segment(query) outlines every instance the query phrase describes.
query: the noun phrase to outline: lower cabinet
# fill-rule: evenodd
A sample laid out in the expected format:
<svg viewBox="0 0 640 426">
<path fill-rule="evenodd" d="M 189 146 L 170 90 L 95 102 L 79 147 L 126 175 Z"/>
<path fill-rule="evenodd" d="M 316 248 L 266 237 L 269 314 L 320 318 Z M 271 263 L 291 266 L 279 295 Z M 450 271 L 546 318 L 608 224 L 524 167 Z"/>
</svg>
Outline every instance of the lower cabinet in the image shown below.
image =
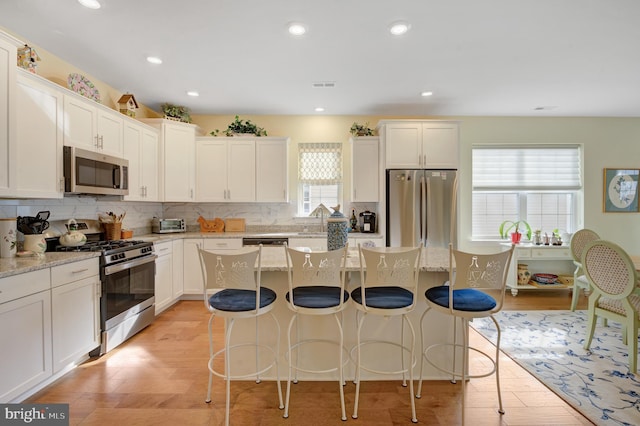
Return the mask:
<svg viewBox="0 0 640 426">
<path fill-rule="evenodd" d="M 349 250 L 357 250 L 359 244 L 364 247 L 372 245 L 376 247 L 385 247 L 385 242 L 384 237 L 377 234 L 360 234 L 356 236 L 348 236 Z"/>
<path fill-rule="evenodd" d="M 156 261 L 155 292 L 155 314 L 157 315 L 171 305 L 175 301 L 173 295 L 173 246 L 171 241 L 155 244 L 155 251 L 158 257 Z"/>
<path fill-rule="evenodd" d="M 172 246 L 173 275 L 172 292 L 172 296 L 174 300 L 178 300 L 184 291 L 184 287 L 183 283 L 184 277 L 183 273 L 184 271 L 184 242 L 181 238 L 173 241 Z"/>
<path fill-rule="evenodd" d="M 325 251 L 328 249 L 327 238 L 291 238 L 291 236 L 288 240 L 288 247 L 305 247 L 310 249 L 314 251 Z"/>
<path fill-rule="evenodd" d="M 203 239 L 184 239 L 184 295 L 203 295 L 203 278 L 198 251 L 199 248 L 212 251 L 237 249 L 242 247 L 242 238 L 207 238 Z"/>
<path fill-rule="evenodd" d="M 20 395 L 52 376 L 52 339 L 51 298 L 49 269 L 45 269 L 10 277 L 0 279 L 0 403 L 10 402 Z"/>
<path fill-rule="evenodd" d="M 63 265 L 51 268 L 52 289 L 51 294 L 52 319 L 53 357 L 53 372 L 56 373 L 72 364 L 100 345 L 100 307 L 99 303 L 101 290 L 99 275 L 98 258 Z"/>
</svg>

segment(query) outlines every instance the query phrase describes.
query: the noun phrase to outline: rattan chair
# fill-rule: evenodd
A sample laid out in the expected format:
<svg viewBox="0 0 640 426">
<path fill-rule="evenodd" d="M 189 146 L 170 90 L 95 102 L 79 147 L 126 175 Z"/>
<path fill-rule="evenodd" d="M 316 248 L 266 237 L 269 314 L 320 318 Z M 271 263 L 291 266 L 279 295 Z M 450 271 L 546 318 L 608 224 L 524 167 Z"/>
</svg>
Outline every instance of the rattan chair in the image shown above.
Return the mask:
<svg viewBox="0 0 640 426">
<path fill-rule="evenodd" d="M 495 373 L 500 414 L 504 414 L 500 389 L 499 368 L 501 329 L 494 315 L 502 309 L 506 291 L 507 274 L 514 248 L 512 244 L 509 250 L 491 254 L 477 254 L 455 250 L 450 244 L 450 277 L 448 285 L 437 286 L 428 289 L 425 293 L 427 308 L 421 317 L 420 326 L 421 337 L 424 343 L 424 319 L 429 312 L 433 311 L 454 317 L 453 343 L 438 343 L 425 348 L 421 346 L 422 354 L 419 383 L 417 397 L 421 398 L 423 365 L 425 361 L 438 370 L 452 376 L 452 383 L 456 383 L 456 378 L 460 378 L 462 383 L 462 421 L 464 425 L 466 386 L 468 379 L 487 377 Z M 469 320 L 490 317 L 497 330 L 496 354 L 493 356 L 469 345 Z M 488 359 L 492 366 L 491 371 L 477 372 L 469 372 L 468 357 L 471 349 Z M 443 346 L 452 348 L 451 367 L 441 365 L 430 359 L 430 352 Z M 458 343 L 457 320 L 461 323 L 463 342 Z M 462 357 L 461 363 L 456 361 L 457 355 L 461 351 Z M 439 355 L 437 351 L 433 353 L 434 359 Z"/>
<path fill-rule="evenodd" d="M 362 370 L 383 375 L 403 375 L 403 386 L 407 385 L 406 377 L 408 373 L 410 394 L 411 416 L 412 423 L 417 421 L 414 397 L 413 374 L 415 363 L 415 334 L 414 329 L 407 315 L 413 311 L 416 304 L 421 246 L 416 248 L 359 248 L 361 285 L 350 293 L 357 310 L 357 344 L 350 352 L 356 366 L 355 380 L 356 390 L 353 415 L 354 420 L 358 417 L 358 412 Z M 386 318 L 393 317 L 400 317 L 399 343 L 394 341 L 384 341 L 373 337 L 365 339 L 363 335 L 365 320 L 369 315 Z M 390 345 L 399 348 L 399 360 L 400 368 L 392 370 L 365 364 L 362 359 L 362 347 L 367 346 L 381 350 Z M 405 323 L 411 338 L 409 343 L 405 343 Z M 385 321 L 384 328 L 389 325 Z M 370 353 L 376 349 L 369 349 Z"/>
<path fill-rule="evenodd" d="M 230 386 L 231 380 L 255 377 L 257 383 L 260 383 L 260 376 L 275 367 L 279 407 L 284 408 L 278 368 L 280 337 L 280 326 L 272 310 L 277 296 L 273 290 L 260 286 L 262 246 L 217 252 L 213 252 L 199 249 L 199 254 L 203 276 L 204 288 L 204 305 L 211 314 L 208 325 L 210 356 L 208 363 L 209 375 L 206 403 L 211 402 L 213 375 L 223 378 L 226 383 L 225 425 L 229 425 L 230 407 Z M 232 333 L 235 322 L 240 319 L 255 320 L 255 339 L 250 341 L 235 339 L 232 345 Z M 275 330 L 269 334 L 277 337 L 274 346 L 260 342 L 259 317 L 268 313 L 275 325 Z M 248 356 L 247 347 L 254 349 L 255 370 L 232 372 L 234 356 Z M 216 351 L 214 346 L 213 323 L 215 317 L 225 318 L 224 347 Z M 224 371 L 217 371 L 214 365 L 216 357 L 224 356 Z"/>
<path fill-rule="evenodd" d="M 584 249 L 581 261 L 585 274 L 591 286 L 591 292 L 588 305 L 588 334 L 585 340 L 584 348 L 589 351 L 593 337 L 598 316 L 621 323 L 623 332 L 623 343 L 628 346 L 629 368 L 631 373 L 636 374 L 637 370 L 638 344 L 638 333 L 640 321 L 640 297 L 639 276 L 632 261 L 627 253 L 619 246 L 613 242 L 602 240 L 597 240 L 588 244 Z"/>
<path fill-rule="evenodd" d="M 590 288 L 588 280 L 584 275 L 584 271 L 582 265 L 582 253 L 587 244 L 600 238 L 595 231 L 588 229 L 580 229 L 571 237 L 570 246 L 573 262 L 576 268 L 573 275 L 573 289 L 571 305 L 571 312 L 576 310 L 581 288 L 582 288 L 587 296 L 590 294 Z"/>
<path fill-rule="evenodd" d="M 291 393 L 291 382 L 298 383 L 298 372 L 317 374 L 337 373 L 338 377 L 342 420 L 347 420 L 344 396 L 344 340 L 342 312 L 348 306 L 349 294 L 345 291 L 347 247 L 331 251 L 308 251 L 285 247 L 288 272 L 288 280 L 289 290 L 286 295 L 287 306 L 293 313 L 287 330 L 288 350 L 286 357 L 288 362 L 288 373 L 284 417 L 288 419 Z M 338 332 L 338 339 L 321 336 L 312 337 L 311 334 L 319 330 L 308 330 L 301 332 L 303 316 L 332 316 L 335 320 Z M 336 355 L 337 361 L 330 366 L 312 365 L 307 361 L 310 357 L 304 357 L 304 350 L 321 351 L 325 346 L 337 348 Z M 292 340 L 292 331 L 295 324 L 295 338 Z"/>
</svg>

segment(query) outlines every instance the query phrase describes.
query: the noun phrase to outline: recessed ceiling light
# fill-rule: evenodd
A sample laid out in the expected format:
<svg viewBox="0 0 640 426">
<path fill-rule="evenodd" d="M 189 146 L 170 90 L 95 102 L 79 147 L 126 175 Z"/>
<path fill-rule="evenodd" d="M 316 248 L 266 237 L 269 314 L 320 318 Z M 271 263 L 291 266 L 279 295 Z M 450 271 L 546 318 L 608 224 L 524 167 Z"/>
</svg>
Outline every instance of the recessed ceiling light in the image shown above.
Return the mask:
<svg viewBox="0 0 640 426">
<path fill-rule="evenodd" d="M 293 23 L 289 23 L 288 26 L 288 30 L 290 34 L 296 36 L 300 36 L 305 34 L 307 30 L 304 24 L 295 22 Z"/>
<path fill-rule="evenodd" d="M 199 96 L 199 92 L 195 91 L 187 91 L 186 93 L 188 96 L 197 97 Z"/>
<path fill-rule="evenodd" d="M 410 24 L 404 21 L 398 21 L 393 23 L 389 26 L 389 30 L 392 35 L 396 35 L 397 36 L 402 35 L 408 32 L 410 28 Z"/>
<path fill-rule="evenodd" d="M 433 92 L 429 91 L 424 91 L 419 94 L 423 97 L 428 97 L 433 95 Z"/>
<path fill-rule="evenodd" d="M 98 9 L 102 6 L 101 5 L 98 0 L 78 0 L 78 2 L 83 6 L 92 9 Z"/>
<path fill-rule="evenodd" d="M 162 60 L 161 59 L 157 57 L 150 56 L 146 58 L 149 63 L 156 64 L 162 64 Z"/>
<path fill-rule="evenodd" d="M 324 112 L 325 110 L 325 108 L 323 107 L 316 107 L 315 110 L 315 112 Z"/>
</svg>

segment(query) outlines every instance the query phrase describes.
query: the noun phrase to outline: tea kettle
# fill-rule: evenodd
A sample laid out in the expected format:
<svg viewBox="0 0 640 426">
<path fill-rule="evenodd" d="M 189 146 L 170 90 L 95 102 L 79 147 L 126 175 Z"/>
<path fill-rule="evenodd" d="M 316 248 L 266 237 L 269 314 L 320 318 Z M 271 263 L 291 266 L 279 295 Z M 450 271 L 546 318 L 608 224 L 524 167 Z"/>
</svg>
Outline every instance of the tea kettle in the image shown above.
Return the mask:
<svg viewBox="0 0 640 426">
<path fill-rule="evenodd" d="M 59 242 L 62 246 L 71 247 L 75 247 L 84 245 L 86 243 L 87 239 L 85 234 L 77 230 L 77 223 L 75 219 L 70 219 L 67 223 L 67 233 L 63 235 L 59 238 Z"/>
</svg>

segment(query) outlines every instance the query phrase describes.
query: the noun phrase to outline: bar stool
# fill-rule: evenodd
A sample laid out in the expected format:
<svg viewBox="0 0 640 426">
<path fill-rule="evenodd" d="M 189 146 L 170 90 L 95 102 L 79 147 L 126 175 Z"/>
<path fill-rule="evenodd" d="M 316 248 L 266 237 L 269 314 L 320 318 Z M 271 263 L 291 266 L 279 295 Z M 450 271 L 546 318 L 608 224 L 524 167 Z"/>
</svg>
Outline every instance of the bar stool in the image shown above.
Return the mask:
<svg viewBox="0 0 640 426">
<path fill-rule="evenodd" d="M 421 397 L 424 360 L 438 370 L 452 375 L 452 383 L 456 382 L 456 376 L 462 380 L 462 425 L 465 418 L 464 414 L 466 385 L 468 379 L 484 377 L 495 374 L 497 387 L 500 414 L 504 414 L 501 397 L 499 377 L 499 354 L 501 330 L 497 321 L 493 315 L 501 310 L 506 292 L 507 274 L 514 248 L 513 244 L 509 250 L 491 254 L 480 254 L 468 253 L 453 249 L 451 243 L 449 249 L 450 253 L 449 284 L 430 288 L 425 293 L 427 307 L 420 320 L 420 331 L 422 336 L 420 377 L 417 398 Z M 490 317 L 497 329 L 497 338 L 495 358 L 478 349 L 469 346 L 468 324 L 471 319 Z M 424 320 L 427 313 L 433 311 L 454 317 L 453 343 L 436 343 L 424 349 Z M 472 375 L 468 370 L 468 350 L 473 350 L 488 359 L 492 366 L 491 371 Z M 444 345 L 452 348 L 452 368 L 447 368 L 429 359 L 429 352 Z M 461 321 L 463 342 L 458 344 L 456 329 L 457 320 Z M 462 363 L 460 369 L 456 368 L 456 353 L 462 350 Z"/>
<path fill-rule="evenodd" d="M 356 389 L 353 418 L 357 420 L 362 370 L 378 374 L 402 374 L 404 387 L 406 387 L 406 373 L 409 377 L 410 401 L 412 413 L 412 422 L 417 423 L 414 397 L 413 378 L 415 338 L 414 329 L 407 315 L 415 309 L 419 270 L 419 263 L 422 245 L 416 248 L 374 248 L 366 249 L 359 246 L 361 285 L 350 293 L 357 310 L 356 314 L 357 324 L 357 344 L 351 351 L 351 359 L 355 356 L 356 374 L 355 379 Z M 374 339 L 362 340 L 363 326 L 368 315 L 387 317 L 401 316 L 400 343 Z M 361 356 L 362 347 L 366 345 L 391 345 L 400 348 L 400 369 L 392 371 L 375 369 L 363 364 Z M 409 345 L 404 342 L 404 326 L 406 322 L 411 336 Z M 408 352 L 408 364 L 405 366 L 405 356 Z"/>
<path fill-rule="evenodd" d="M 203 275 L 204 289 L 203 293 L 205 306 L 211 314 L 208 325 L 210 356 L 208 363 L 209 375 L 206 403 L 210 403 L 213 375 L 223 378 L 226 383 L 226 393 L 225 424 L 229 426 L 230 398 L 230 380 L 256 377 L 256 383 L 260 383 L 260 376 L 275 366 L 280 410 L 284 407 L 278 369 L 278 349 L 280 345 L 280 326 L 272 311 L 277 294 L 271 289 L 260 286 L 262 245 L 258 246 L 220 252 L 212 252 L 199 249 L 199 255 Z M 236 319 L 255 319 L 255 341 L 231 343 L 232 333 Z M 247 346 L 255 349 L 255 370 L 247 373 L 232 374 L 231 367 L 234 351 L 237 355 L 246 354 Z M 276 327 L 276 344 L 273 348 L 259 341 L 259 317 L 268 313 Z M 213 322 L 216 315 L 225 319 L 225 346 L 214 353 Z M 217 371 L 214 367 L 214 360 L 220 355 L 224 355 L 224 372 Z M 266 353 L 266 358 L 261 358 L 262 353 Z"/>
<path fill-rule="evenodd" d="M 288 281 L 289 289 L 286 295 L 287 306 L 294 312 L 287 331 L 288 345 L 287 357 L 289 369 L 287 383 L 284 418 L 288 418 L 291 389 L 291 382 L 298 383 L 298 372 L 304 372 L 317 374 L 322 373 L 338 372 L 341 409 L 341 420 L 347 420 L 346 413 L 343 388 L 344 382 L 343 363 L 344 339 L 342 320 L 342 312 L 347 305 L 349 295 L 345 288 L 347 247 L 331 251 L 307 251 L 290 248 L 285 246 L 287 254 Z M 315 316 L 323 316 L 332 315 L 335 319 L 339 334 L 338 340 L 311 338 L 300 339 L 300 315 Z M 319 344 L 337 345 L 338 364 L 334 367 L 321 370 L 308 365 L 301 365 L 300 348 L 305 345 Z M 296 324 L 295 343 L 291 339 L 293 325 Z M 295 370 L 295 378 L 292 379 L 292 374 Z"/>
</svg>

